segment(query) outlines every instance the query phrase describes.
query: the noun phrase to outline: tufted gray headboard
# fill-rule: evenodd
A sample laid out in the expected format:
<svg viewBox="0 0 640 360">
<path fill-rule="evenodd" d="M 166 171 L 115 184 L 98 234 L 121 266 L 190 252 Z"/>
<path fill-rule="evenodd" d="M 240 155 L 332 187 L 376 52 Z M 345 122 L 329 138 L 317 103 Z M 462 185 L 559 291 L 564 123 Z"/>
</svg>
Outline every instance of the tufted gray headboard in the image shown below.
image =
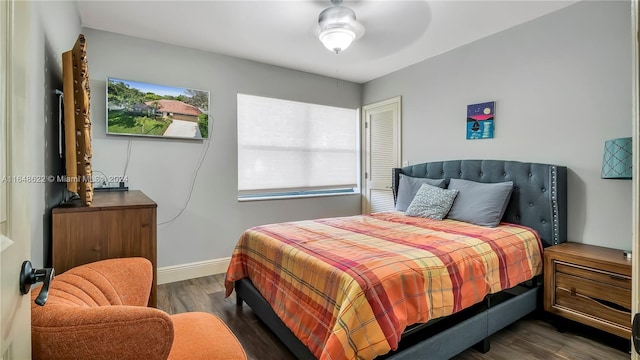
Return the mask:
<svg viewBox="0 0 640 360">
<path fill-rule="evenodd" d="M 513 181 L 514 186 L 511 198 L 502 220 L 506 222 L 527 226 L 537 231 L 546 247 L 567 241 L 567 168 L 563 166 L 512 161 L 490 160 L 452 160 L 418 164 L 401 168 L 393 168 L 393 188 L 394 202 L 397 196 L 400 173 L 408 176 L 447 180 L 455 178 L 487 183 L 509 181 Z"/>
</svg>

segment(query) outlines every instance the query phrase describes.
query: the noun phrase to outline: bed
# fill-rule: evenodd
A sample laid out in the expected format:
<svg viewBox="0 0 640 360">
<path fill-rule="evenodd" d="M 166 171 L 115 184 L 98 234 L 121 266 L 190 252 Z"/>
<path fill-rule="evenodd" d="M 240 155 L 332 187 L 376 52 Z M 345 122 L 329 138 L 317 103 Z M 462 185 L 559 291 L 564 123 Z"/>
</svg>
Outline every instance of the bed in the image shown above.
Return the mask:
<svg viewBox="0 0 640 360">
<path fill-rule="evenodd" d="M 476 344 L 482 352 L 489 349 L 489 336 L 538 308 L 543 248 L 566 241 L 566 168 L 554 165 L 494 160 L 452 160 L 419 164 L 393 170 L 393 193 L 396 200 L 401 177 L 443 179 L 448 183 L 467 180 L 483 183 L 512 182 L 512 190 L 500 225 L 495 228 L 480 227 L 455 220 L 437 221 L 406 216 L 397 212 L 266 225 L 247 230 L 238 242 L 227 275 L 227 296 L 235 288 L 238 306 L 245 302 L 299 359 L 383 358 L 403 359 L 427 358 L 446 359 Z M 440 243 L 445 250 L 433 248 L 432 243 Z M 505 268 L 505 263 L 514 263 L 517 268 Z M 499 263 L 493 271 L 487 263 Z M 347 246 L 335 252 L 338 243 Z M 467 263 L 470 270 L 457 265 Z M 368 262 L 360 262 L 360 255 Z"/>
</svg>

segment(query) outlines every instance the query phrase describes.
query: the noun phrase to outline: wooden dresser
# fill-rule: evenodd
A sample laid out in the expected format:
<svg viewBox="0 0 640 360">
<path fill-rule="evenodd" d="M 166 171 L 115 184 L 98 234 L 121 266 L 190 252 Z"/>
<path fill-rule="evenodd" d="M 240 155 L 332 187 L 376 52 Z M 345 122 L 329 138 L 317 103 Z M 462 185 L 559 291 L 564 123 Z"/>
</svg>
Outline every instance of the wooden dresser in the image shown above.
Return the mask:
<svg viewBox="0 0 640 360">
<path fill-rule="evenodd" d="M 103 259 L 140 256 L 149 259 L 153 265 L 153 283 L 148 306 L 157 307 L 157 286 L 156 237 L 157 225 L 156 214 L 157 204 L 140 191 L 119 191 L 117 192 L 98 192 L 94 194 L 92 205 L 88 207 L 79 202 L 73 202 L 61 205 L 52 210 L 52 261 L 55 272 L 59 274 L 73 267 Z"/>
<path fill-rule="evenodd" d="M 544 306 L 545 310 L 563 317 L 600 329 L 627 339 L 631 339 L 631 260 L 624 257 L 623 251 L 603 247 L 574 243 L 564 243 L 545 249 L 544 257 Z"/>
</svg>

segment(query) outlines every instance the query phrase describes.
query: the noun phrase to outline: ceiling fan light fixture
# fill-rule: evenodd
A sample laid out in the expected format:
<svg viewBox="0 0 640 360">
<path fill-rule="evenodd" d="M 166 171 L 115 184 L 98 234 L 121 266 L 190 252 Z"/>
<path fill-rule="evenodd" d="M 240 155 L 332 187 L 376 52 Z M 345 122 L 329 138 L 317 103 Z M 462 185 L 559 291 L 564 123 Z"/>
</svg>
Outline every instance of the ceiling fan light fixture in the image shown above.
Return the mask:
<svg viewBox="0 0 640 360">
<path fill-rule="evenodd" d="M 331 28 L 320 32 L 319 38 L 325 47 L 331 51 L 333 51 L 337 54 L 342 51 L 348 48 L 351 44 L 355 38 L 355 32 L 349 29 L 345 28 Z"/>
<path fill-rule="evenodd" d="M 351 9 L 340 5 L 343 0 L 332 0 L 332 6 L 323 10 L 319 15 L 318 22 L 320 29 L 319 39 L 327 49 L 336 53 L 343 51 L 351 45 L 353 41 L 364 33 L 364 29 L 362 25 L 357 22 L 355 12 Z"/>
</svg>

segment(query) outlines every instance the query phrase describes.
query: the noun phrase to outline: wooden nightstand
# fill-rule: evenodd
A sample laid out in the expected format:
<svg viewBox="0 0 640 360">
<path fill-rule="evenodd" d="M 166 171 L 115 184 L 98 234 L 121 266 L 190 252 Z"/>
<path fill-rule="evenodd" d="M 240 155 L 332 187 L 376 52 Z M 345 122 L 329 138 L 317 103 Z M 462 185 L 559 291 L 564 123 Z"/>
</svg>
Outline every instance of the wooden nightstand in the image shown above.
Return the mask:
<svg viewBox="0 0 640 360">
<path fill-rule="evenodd" d="M 608 248 L 577 243 L 564 243 L 544 249 L 544 306 L 545 310 L 558 315 L 605 331 L 627 339 L 631 339 L 631 260 L 624 258 L 623 251 Z"/>
</svg>

